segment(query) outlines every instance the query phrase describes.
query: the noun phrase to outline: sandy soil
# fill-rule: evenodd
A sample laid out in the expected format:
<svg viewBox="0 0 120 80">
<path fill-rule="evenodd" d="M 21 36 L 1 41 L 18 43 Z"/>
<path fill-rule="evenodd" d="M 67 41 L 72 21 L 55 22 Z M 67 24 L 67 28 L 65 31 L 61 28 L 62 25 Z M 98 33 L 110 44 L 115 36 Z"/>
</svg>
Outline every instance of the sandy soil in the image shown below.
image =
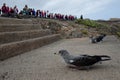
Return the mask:
<svg viewBox="0 0 120 80">
<path fill-rule="evenodd" d="M 113 36 L 107 36 L 104 40 L 104 41 L 97 44 L 91 44 L 88 38 L 83 38 L 69 39 L 61 40 L 52 44 L 45 46 L 44 46 L 40 48 L 15 57 L 13 57 L 4 61 L 0 62 L 0 80 L 120 80 L 120 43 L 118 39 L 117 39 Z M 97 54 L 102 55 L 102 54 L 111 56 L 113 60 L 104 62 L 102 64 L 98 64 L 94 65 L 91 69 L 87 70 L 79 70 L 71 68 L 68 68 L 66 64 L 60 56 L 52 54 L 55 52 L 59 51 L 61 49 L 67 49 L 72 55 L 87 54 L 92 55 Z"/>
</svg>

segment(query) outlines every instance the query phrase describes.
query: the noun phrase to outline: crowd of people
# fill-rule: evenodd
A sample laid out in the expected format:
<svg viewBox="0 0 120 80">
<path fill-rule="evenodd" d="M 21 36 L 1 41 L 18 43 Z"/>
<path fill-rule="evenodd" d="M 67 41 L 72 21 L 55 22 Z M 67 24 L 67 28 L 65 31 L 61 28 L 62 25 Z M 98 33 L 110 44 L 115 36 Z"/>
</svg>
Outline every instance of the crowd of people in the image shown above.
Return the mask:
<svg viewBox="0 0 120 80">
<path fill-rule="evenodd" d="M 4 15 L 6 17 L 10 17 L 8 16 L 14 17 L 14 16 L 18 15 L 18 9 L 16 5 L 13 7 L 13 8 L 8 6 L 4 3 L 1 9 L 0 10 L 0 15 Z"/>
<path fill-rule="evenodd" d="M 13 7 L 14 8 L 7 6 L 4 2 L 3 5 L 0 10 L 0 16 L 11 17 L 25 16 L 29 16 L 33 17 L 37 18 L 35 17 L 42 18 L 56 19 L 63 20 L 74 20 L 78 17 L 71 15 L 66 15 L 59 13 L 51 13 L 47 10 L 48 11 L 42 10 L 37 10 L 30 8 L 26 5 L 25 5 L 23 9 L 19 11 L 16 5 Z"/>
</svg>

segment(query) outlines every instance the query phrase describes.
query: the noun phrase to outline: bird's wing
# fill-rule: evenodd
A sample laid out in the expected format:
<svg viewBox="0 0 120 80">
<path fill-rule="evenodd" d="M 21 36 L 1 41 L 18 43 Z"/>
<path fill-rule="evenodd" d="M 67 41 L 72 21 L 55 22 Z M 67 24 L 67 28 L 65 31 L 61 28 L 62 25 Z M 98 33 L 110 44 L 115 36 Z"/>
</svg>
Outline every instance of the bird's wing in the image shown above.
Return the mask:
<svg viewBox="0 0 120 80">
<path fill-rule="evenodd" d="M 78 56 L 83 57 L 90 57 L 90 55 L 86 54 L 81 54 Z"/>
<path fill-rule="evenodd" d="M 84 56 L 80 56 L 74 57 L 74 58 L 69 60 L 70 63 L 77 66 L 86 66 L 90 64 L 92 60 L 92 57 L 87 55 L 82 55 Z"/>
</svg>

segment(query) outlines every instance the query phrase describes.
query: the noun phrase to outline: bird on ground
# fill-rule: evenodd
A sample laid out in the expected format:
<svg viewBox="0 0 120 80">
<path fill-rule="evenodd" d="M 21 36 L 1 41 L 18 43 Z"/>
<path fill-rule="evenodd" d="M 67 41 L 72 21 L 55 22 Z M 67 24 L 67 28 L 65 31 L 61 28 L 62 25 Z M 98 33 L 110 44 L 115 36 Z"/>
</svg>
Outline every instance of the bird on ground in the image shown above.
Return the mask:
<svg viewBox="0 0 120 80">
<path fill-rule="evenodd" d="M 91 39 L 91 43 L 97 43 L 103 41 L 104 37 L 107 35 L 105 34 L 100 34 L 100 35 L 95 37 L 91 36 L 90 39 Z"/>
<path fill-rule="evenodd" d="M 96 55 L 92 56 L 85 54 L 77 56 L 74 56 L 70 54 L 69 53 L 67 50 L 60 50 L 58 54 L 60 54 L 64 60 L 67 64 L 73 65 L 77 67 L 89 67 L 95 64 L 96 63 L 103 61 L 111 60 L 110 56 L 104 55 Z M 56 54 L 58 53 L 53 53 Z"/>
</svg>

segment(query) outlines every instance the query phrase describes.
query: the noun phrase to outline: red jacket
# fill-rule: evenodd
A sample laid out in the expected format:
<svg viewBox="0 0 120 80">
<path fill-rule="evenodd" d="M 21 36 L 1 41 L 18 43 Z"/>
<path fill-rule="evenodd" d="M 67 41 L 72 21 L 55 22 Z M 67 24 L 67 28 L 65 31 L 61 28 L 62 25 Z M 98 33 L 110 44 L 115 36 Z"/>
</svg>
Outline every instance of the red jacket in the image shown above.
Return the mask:
<svg viewBox="0 0 120 80">
<path fill-rule="evenodd" d="M 2 13 L 6 13 L 7 11 L 7 7 L 6 6 L 2 6 Z"/>
</svg>

